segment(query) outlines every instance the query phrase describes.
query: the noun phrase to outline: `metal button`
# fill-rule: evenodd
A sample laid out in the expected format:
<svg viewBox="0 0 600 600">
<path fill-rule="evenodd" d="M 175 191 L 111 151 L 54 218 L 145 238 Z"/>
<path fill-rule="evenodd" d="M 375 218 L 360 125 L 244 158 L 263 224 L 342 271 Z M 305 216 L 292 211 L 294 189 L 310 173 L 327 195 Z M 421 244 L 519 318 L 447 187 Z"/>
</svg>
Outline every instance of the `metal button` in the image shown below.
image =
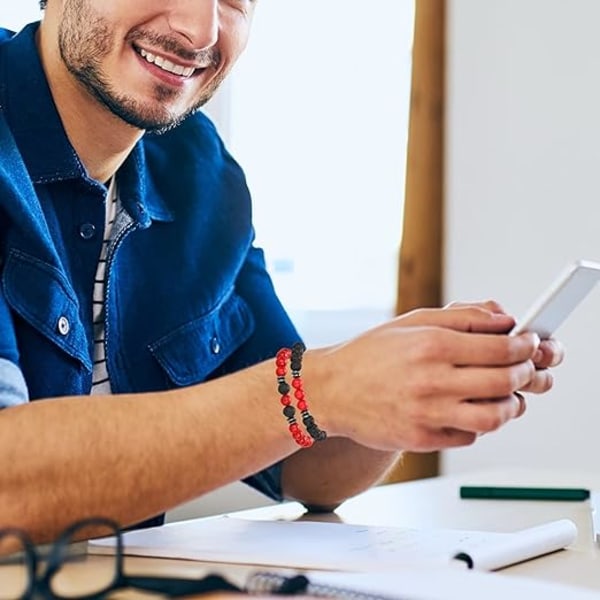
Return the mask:
<svg viewBox="0 0 600 600">
<path fill-rule="evenodd" d="M 80 237 L 85 240 L 90 240 L 95 236 L 96 232 L 96 227 L 91 223 L 85 223 L 80 226 L 79 231 Z"/>
<path fill-rule="evenodd" d="M 220 353 L 221 349 L 220 343 L 217 337 L 215 335 L 211 340 L 210 345 L 212 353 L 216 355 Z"/>
<path fill-rule="evenodd" d="M 58 331 L 61 335 L 65 336 L 69 333 L 70 329 L 70 325 L 69 321 L 65 316 L 61 316 L 58 321 L 57 326 Z"/>
</svg>

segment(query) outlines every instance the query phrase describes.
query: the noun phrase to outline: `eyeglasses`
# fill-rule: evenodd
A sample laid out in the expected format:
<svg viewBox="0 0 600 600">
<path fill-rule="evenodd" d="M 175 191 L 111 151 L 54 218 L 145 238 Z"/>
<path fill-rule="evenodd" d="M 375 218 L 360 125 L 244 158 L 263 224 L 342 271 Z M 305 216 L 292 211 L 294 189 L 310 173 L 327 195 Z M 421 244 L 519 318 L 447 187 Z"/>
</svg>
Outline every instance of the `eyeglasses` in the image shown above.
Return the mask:
<svg viewBox="0 0 600 600">
<path fill-rule="evenodd" d="M 116 590 L 131 588 L 164 594 L 171 597 L 218 591 L 241 591 L 219 575 L 210 575 L 200 579 L 189 579 L 143 576 L 128 576 L 123 571 L 123 545 L 120 527 L 114 521 L 103 518 L 91 518 L 76 522 L 65 530 L 50 547 L 47 558 L 42 559 L 38 550 L 26 533 L 16 528 L 0 528 L 0 600 L 99 600 Z M 79 540 L 113 535 L 116 540 L 114 555 L 97 557 L 90 561 L 87 554 L 72 555 L 73 543 Z"/>
</svg>

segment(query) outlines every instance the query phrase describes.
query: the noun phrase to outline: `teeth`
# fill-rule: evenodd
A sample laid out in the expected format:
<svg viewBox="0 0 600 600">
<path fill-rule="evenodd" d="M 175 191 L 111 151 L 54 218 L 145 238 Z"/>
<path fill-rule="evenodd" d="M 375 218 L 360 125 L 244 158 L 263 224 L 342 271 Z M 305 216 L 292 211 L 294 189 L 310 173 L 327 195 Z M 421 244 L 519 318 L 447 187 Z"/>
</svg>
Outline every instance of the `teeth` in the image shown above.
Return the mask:
<svg viewBox="0 0 600 600">
<path fill-rule="evenodd" d="M 172 62 L 171 61 L 160 56 L 157 56 L 141 48 L 138 53 L 148 62 L 155 65 L 168 72 L 187 78 L 194 74 L 195 68 L 191 67 L 184 67 L 181 65 L 177 65 Z"/>
</svg>

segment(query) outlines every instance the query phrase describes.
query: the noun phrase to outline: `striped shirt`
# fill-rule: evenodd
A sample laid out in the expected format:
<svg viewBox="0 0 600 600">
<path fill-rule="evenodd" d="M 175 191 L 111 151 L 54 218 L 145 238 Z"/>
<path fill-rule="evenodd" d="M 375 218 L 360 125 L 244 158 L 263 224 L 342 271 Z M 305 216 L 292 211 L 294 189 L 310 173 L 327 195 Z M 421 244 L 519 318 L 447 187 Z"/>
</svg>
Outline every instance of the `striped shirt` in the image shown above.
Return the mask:
<svg viewBox="0 0 600 600">
<path fill-rule="evenodd" d="M 91 394 L 111 394 L 111 388 L 106 364 L 105 343 L 105 327 L 104 322 L 105 312 L 104 297 L 107 259 L 108 250 L 111 233 L 117 211 L 118 203 L 117 185 L 113 176 L 109 185 L 106 198 L 105 225 L 102 248 L 96 273 L 93 294 L 93 315 L 94 349 L 92 384 Z"/>
</svg>

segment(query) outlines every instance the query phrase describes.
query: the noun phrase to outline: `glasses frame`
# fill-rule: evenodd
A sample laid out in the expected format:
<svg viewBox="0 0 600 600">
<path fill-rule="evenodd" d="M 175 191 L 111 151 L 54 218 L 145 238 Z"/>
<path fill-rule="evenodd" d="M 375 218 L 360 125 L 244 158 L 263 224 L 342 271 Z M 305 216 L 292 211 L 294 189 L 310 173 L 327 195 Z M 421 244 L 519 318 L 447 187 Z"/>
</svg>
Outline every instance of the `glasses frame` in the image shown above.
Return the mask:
<svg viewBox="0 0 600 600">
<path fill-rule="evenodd" d="M 108 593 L 128 588 L 163 594 L 174 597 L 218 591 L 240 592 L 241 589 L 217 574 L 210 574 L 200 579 L 190 579 L 150 576 L 134 576 L 126 575 L 123 568 L 124 560 L 122 530 L 116 521 L 102 517 L 92 517 L 75 522 L 65 529 L 51 546 L 46 565 L 41 574 L 37 574 L 40 556 L 30 537 L 21 529 L 10 527 L 0 529 L 0 538 L 9 536 L 16 537 L 22 543 L 28 580 L 26 589 L 20 597 L 13 600 L 32 600 L 39 597 L 50 600 L 102 600 Z M 77 596 L 63 596 L 55 594 L 52 590 L 52 579 L 67 561 L 69 548 L 73 542 L 73 536 L 78 530 L 90 527 L 101 527 L 108 528 L 113 532 L 115 539 L 115 556 L 114 577 L 106 586 L 89 594 Z"/>
</svg>

